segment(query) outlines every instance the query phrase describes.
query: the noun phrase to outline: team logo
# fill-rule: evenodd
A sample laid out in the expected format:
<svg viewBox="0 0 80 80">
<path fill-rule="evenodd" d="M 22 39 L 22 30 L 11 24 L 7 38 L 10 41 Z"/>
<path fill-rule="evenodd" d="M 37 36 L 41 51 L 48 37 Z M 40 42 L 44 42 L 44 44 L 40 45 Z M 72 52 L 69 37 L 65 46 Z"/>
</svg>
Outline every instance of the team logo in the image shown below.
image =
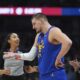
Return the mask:
<svg viewBox="0 0 80 80">
<path fill-rule="evenodd" d="M 41 57 L 41 52 L 44 47 L 44 43 L 42 39 L 40 44 L 38 44 L 38 53 L 39 51 L 38 56 L 39 57 Z"/>
</svg>

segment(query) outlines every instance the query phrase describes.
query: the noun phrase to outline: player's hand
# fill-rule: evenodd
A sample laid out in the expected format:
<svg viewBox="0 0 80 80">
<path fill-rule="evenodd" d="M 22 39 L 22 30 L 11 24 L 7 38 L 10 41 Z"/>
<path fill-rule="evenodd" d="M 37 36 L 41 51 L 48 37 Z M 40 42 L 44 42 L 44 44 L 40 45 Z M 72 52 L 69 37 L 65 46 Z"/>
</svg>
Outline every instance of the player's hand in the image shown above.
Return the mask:
<svg viewBox="0 0 80 80">
<path fill-rule="evenodd" d="M 62 59 L 56 59 L 55 64 L 56 69 L 57 68 L 64 67 L 64 65 L 62 61 L 60 60 Z"/>
<path fill-rule="evenodd" d="M 20 60 L 21 60 L 21 56 L 19 54 L 15 54 L 15 59 Z"/>
</svg>

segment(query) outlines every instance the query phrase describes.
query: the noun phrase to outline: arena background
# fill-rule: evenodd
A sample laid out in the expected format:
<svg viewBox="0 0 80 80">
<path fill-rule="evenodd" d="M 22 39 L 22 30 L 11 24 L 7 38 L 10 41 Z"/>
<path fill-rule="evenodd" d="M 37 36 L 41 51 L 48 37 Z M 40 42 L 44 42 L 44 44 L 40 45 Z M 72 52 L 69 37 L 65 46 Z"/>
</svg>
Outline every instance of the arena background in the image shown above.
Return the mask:
<svg viewBox="0 0 80 80">
<path fill-rule="evenodd" d="M 68 64 L 68 61 L 73 60 L 75 60 L 77 57 L 78 61 L 80 57 L 80 0 L 0 0 L 0 49 L 2 49 L 2 46 L 4 42 L 5 38 L 6 37 L 8 33 L 15 32 L 19 34 L 21 41 L 21 45 L 20 47 L 23 52 L 28 51 L 29 51 L 31 47 L 33 44 L 36 33 L 32 28 L 31 19 L 32 15 L 39 12 L 46 14 L 50 23 L 53 25 L 57 26 L 62 29 L 62 31 L 68 35 L 72 40 L 73 41 L 73 45 L 71 49 L 65 57 L 66 64 L 65 68 L 66 66 L 67 75 L 68 73 L 69 80 L 73 80 L 72 77 L 76 76 L 77 72 L 75 72 L 72 67 Z M 36 80 L 38 79 L 34 79 L 39 75 L 35 75 L 34 73 L 32 74 L 26 74 L 26 76 L 30 77 L 31 80 Z M 37 65 L 37 57 L 34 61 L 30 62 L 25 62 L 25 65 Z M 3 67 L 3 61 L 1 57 L 0 60 L 1 58 L 0 63 L 1 70 Z M 26 7 L 26 12 L 24 11 L 25 9 Z M 78 80 L 78 78 L 74 79 L 77 80 Z M 1 56 L 2 54 L 2 53 L 0 54 Z M 75 73 L 73 74 L 72 74 L 73 72 Z M 70 71 L 72 72 L 71 74 Z M 29 80 L 28 78 L 27 80 Z M 36 9 L 38 10 L 35 10 Z"/>
</svg>

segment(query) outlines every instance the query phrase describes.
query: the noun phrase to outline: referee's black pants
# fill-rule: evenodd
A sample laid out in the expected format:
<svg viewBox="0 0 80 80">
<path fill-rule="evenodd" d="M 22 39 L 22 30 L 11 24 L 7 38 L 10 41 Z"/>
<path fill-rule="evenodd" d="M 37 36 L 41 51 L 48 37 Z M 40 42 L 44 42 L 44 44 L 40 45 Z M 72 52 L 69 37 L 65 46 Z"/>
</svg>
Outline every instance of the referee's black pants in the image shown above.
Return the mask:
<svg viewBox="0 0 80 80">
<path fill-rule="evenodd" d="M 2 78 L 2 80 L 24 80 L 24 78 L 25 80 L 24 75 L 17 76 L 13 76 L 3 75 Z"/>
</svg>

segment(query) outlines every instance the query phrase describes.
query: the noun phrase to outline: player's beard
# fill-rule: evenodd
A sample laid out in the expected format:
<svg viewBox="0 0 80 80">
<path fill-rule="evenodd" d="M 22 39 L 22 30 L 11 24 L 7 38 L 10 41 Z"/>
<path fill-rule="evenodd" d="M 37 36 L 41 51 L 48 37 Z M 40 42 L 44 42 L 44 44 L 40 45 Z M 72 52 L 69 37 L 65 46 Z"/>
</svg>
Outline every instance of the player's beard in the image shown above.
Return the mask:
<svg viewBox="0 0 80 80">
<path fill-rule="evenodd" d="M 40 33 L 41 31 L 38 29 L 36 29 L 36 33 Z"/>
</svg>

